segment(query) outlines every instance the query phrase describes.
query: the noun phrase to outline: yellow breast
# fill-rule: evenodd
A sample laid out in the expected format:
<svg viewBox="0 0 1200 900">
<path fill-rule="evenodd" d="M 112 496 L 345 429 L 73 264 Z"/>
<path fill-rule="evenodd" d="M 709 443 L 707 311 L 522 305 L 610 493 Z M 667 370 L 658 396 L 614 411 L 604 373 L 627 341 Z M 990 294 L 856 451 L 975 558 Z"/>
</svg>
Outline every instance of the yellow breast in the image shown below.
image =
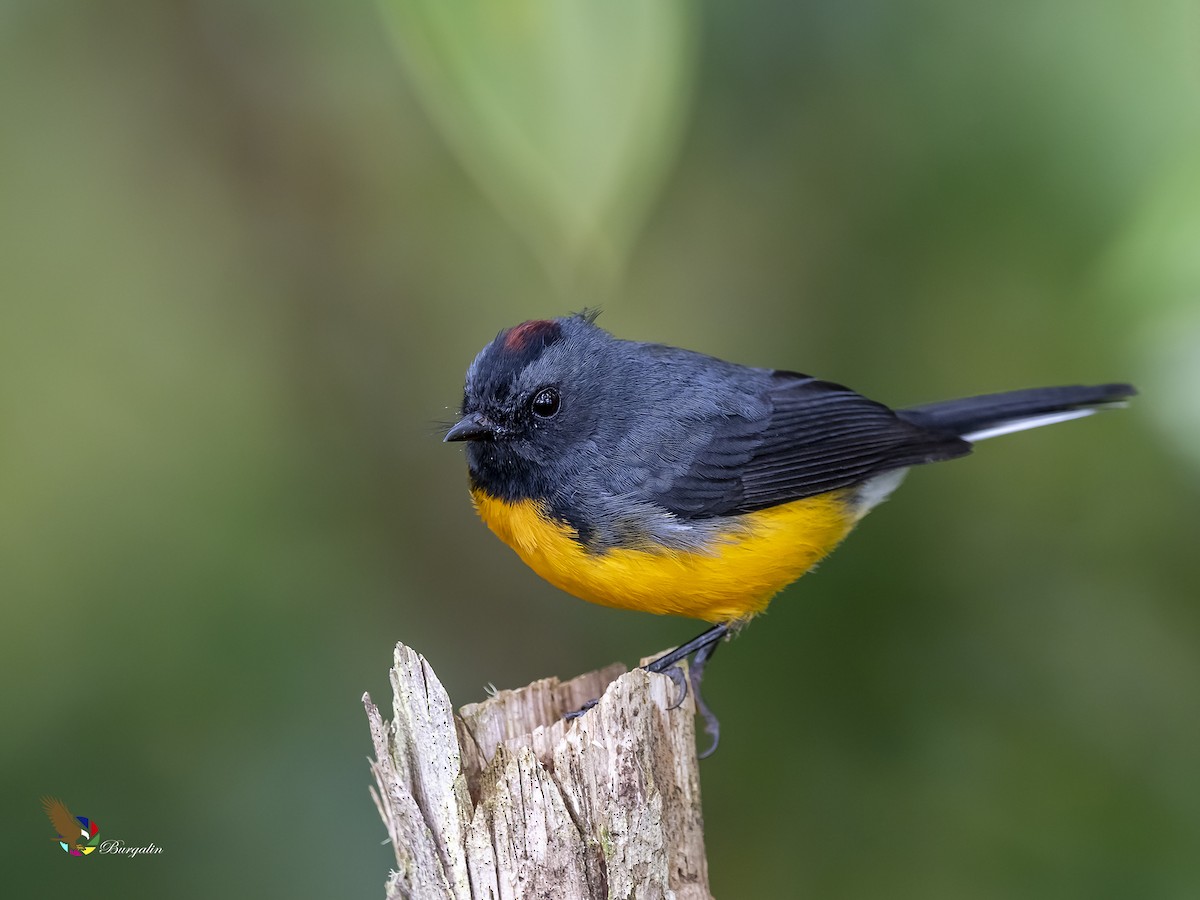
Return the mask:
<svg viewBox="0 0 1200 900">
<path fill-rule="evenodd" d="M 492 531 L 515 550 L 522 560 L 547 581 L 578 597 L 602 605 L 723 622 L 746 619 L 762 611 L 775 594 L 810 569 L 845 537 L 857 519 L 842 490 L 742 515 L 698 552 L 663 548 L 589 551 L 580 544 L 571 528 L 548 517 L 536 500 L 507 503 L 475 490 L 471 493 L 478 513 Z"/>
</svg>

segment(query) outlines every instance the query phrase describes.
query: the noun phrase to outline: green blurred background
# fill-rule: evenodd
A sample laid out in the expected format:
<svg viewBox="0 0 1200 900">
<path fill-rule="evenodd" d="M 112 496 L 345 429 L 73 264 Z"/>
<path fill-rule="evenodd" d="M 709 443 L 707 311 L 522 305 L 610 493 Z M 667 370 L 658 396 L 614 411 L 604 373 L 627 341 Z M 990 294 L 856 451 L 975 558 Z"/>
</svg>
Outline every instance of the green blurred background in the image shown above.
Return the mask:
<svg viewBox="0 0 1200 900">
<path fill-rule="evenodd" d="M 486 684 L 513 687 L 651 653 L 692 636 L 698 624 L 592 607 L 544 585 L 473 518 L 460 449 L 439 443 L 473 354 L 503 326 L 600 303 L 615 334 L 688 346 L 742 362 L 811 371 L 897 405 L 1031 385 L 1131 379 L 1144 391 L 1130 410 L 985 444 L 973 458 L 918 472 L 841 550 L 725 650 L 705 681 L 725 739 L 702 773 L 712 885 L 717 898 L 1193 898 L 1200 893 L 1200 9 L 1195 2 L 869 0 L 859 3 L 499 2 L 255 0 L 7 0 L 0 5 L 0 792 L 0 856 L 7 897 L 380 897 L 392 855 L 367 792 L 370 743 L 359 694 L 386 701 L 391 646 L 401 639 L 428 656 L 458 704 L 481 699 Z M 112 837 L 165 848 L 156 858 L 66 858 L 54 845 L 37 797 L 56 794 Z"/>
</svg>

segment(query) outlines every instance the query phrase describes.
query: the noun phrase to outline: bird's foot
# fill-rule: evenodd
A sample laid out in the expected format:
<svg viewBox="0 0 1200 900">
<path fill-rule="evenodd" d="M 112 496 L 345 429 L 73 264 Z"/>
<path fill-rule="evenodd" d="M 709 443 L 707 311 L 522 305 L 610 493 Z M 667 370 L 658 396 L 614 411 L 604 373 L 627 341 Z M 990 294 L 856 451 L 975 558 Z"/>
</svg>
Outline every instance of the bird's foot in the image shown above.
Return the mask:
<svg viewBox="0 0 1200 900">
<path fill-rule="evenodd" d="M 698 713 L 704 719 L 706 732 L 712 739 L 710 746 L 698 756 L 702 759 L 711 756 L 719 744 L 720 722 L 704 701 L 700 688 L 705 666 L 716 650 L 720 642 L 731 631 L 727 624 L 718 624 L 690 641 L 641 667 L 647 671 L 665 675 L 671 679 L 676 689 L 674 701 L 669 705 L 668 710 L 676 709 L 687 698 L 689 681 Z M 578 709 L 567 713 L 563 718 L 569 721 L 578 718 L 594 707 L 598 701 L 594 699 L 585 703 Z M 692 659 L 689 676 L 685 677 L 678 663 L 691 655 Z"/>
<path fill-rule="evenodd" d="M 694 701 L 698 711 L 705 723 L 705 730 L 711 738 L 711 743 L 707 749 L 699 754 L 698 758 L 703 759 L 710 757 L 717 749 L 720 737 L 720 722 L 704 701 L 700 688 L 705 665 L 715 652 L 720 643 L 714 642 L 703 647 L 697 651 L 693 659 L 690 671 Z"/>
<path fill-rule="evenodd" d="M 580 717 L 597 705 L 599 699 L 592 699 L 587 701 L 579 708 L 569 712 L 563 716 L 564 720 L 570 721 Z"/>
<path fill-rule="evenodd" d="M 705 720 L 705 729 L 712 739 L 710 746 L 698 756 L 703 759 L 711 756 L 719 744 L 720 722 L 704 701 L 700 687 L 705 667 L 721 641 L 731 630 L 727 624 L 719 624 L 672 651 L 644 666 L 646 670 L 668 675 L 676 685 L 677 695 L 669 710 L 677 707 L 686 699 L 689 679 L 698 713 Z M 677 662 L 694 654 L 688 679 L 684 679 Z"/>
</svg>

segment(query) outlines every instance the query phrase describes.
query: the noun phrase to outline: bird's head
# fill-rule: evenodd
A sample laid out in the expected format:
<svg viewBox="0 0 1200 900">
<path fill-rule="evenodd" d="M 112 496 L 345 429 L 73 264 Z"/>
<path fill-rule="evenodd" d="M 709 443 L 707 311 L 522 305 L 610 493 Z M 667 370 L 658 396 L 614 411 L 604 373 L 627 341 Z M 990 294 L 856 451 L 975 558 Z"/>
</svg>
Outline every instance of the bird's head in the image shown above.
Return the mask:
<svg viewBox="0 0 1200 900">
<path fill-rule="evenodd" d="M 474 483 L 494 496 L 509 498 L 545 496 L 561 475 L 578 465 L 592 444 L 611 383 L 607 357 L 616 340 L 592 323 L 592 316 L 582 315 L 549 320 L 532 320 L 503 331 L 477 355 L 467 373 L 460 420 L 445 434 L 445 441 L 468 441 L 468 461 Z"/>
</svg>

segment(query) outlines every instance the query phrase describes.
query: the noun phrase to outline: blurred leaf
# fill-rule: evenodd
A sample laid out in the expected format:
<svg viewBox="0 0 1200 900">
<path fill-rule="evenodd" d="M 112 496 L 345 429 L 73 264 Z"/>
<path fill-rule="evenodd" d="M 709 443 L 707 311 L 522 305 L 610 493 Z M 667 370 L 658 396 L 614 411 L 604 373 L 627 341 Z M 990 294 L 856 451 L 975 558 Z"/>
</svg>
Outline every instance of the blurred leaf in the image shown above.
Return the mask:
<svg viewBox="0 0 1200 900">
<path fill-rule="evenodd" d="M 692 7 L 681 0 L 500 0 L 446 3 L 439 0 L 380 0 L 419 96 L 455 153 L 564 287 L 600 283 L 617 276 L 675 152 L 692 80 Z"/>
<path fill-rule="evenodd" d="M 1140 371 L 1138 377 L 1145 393 L 1154 400 L 1146 405 L 1166 438 L 1184 457 L 1200 466 L 1200 402 L 1195 391 L 1200 379 L 1200 238 L 1200 157 L 1192 151 L 1179 164 L 1167 167 L 1149 186 L 1140 205 L 1109 258 L 1104 275 L 1111 292 L 1133 316 L 1140 339 Z"/>
<path fill-rule="evenodd" d="M 1147 406 L 1157 425 L 1176 451 L 1195 466 L 1200 467 L 1200 399 L 1197 395 L 1197 388 L 1200 384 L 1200 298 L 1196 299 L 1194 309 L 1160 317 L 1151 323 L 1142 342 L 1141 370 L 1138 377 L 1144 393 L 1153 399 Z"/>
<path fill-rule="evenodd" d="M 1141 311 L 1151 307 L 1159 311 L 1182 304 L 1200 308 L 1200 192 L 1200 153 L 1190 152 L 1180 164 L 1167 167 L 1153 180 L 1109 260 L 1105 278 L 1121 299 Z"/>
</svg>

